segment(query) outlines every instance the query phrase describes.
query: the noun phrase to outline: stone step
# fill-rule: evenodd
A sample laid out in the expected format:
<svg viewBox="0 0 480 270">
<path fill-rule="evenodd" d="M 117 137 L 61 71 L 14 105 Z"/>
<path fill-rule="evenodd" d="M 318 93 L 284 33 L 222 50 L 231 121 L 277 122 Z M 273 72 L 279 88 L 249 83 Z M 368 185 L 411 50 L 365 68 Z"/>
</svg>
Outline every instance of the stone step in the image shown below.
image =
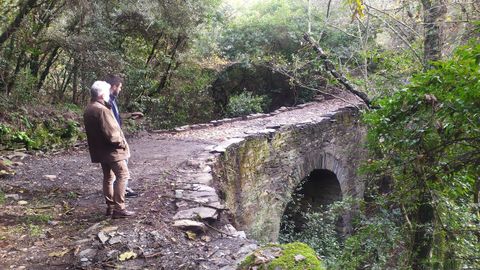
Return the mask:
<svg viewBox="0 0 480 270">
<path fill-rule="evenodd" d="M 202 220 L 214 220 L 218 218 L 218 211 L 215 209 L 207 207 L 194 207 L 196 208 L 185 209 L 187 210 L 182 210 L 176 213 L 173 218 L 174 220 L 185 219 L 198 219 L 198 218 Z"/>
</svg>

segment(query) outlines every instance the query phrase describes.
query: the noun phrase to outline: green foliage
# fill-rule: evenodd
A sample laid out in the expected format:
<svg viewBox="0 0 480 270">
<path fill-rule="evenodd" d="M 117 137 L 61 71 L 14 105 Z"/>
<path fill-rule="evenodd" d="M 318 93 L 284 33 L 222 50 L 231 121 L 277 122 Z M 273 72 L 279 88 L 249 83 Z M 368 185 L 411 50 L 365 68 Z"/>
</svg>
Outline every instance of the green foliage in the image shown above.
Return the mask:
<svg viewBox="0 0 480 270">
<path fill-rule="evenodd" d="M 34 141 L 23 131 L 15 131 L 11 136 L 11 142 L 16 143 L 22 144 L 29 149 L 31 148 L 34 143 Z"/>
<path fill-rule="evenodd" d="M 273 270 L 277 269 L 282 270 L 300 270 L 304 269 L 319 270 L 325 269 L 317 258 L 313 249 L 304 243 L 298 242 L 280 245 L 276 244 L 271 244 L 259 249 L 255 253 L 260 253 L 264 250 L 279 250 L 281 254 L 277 257 L 269 262 L 265 263 L 266 264 L 255 265 L 255 254 L 249 256 L 239 265 L 238 270 L 251 269 L 256 266 L 256 269 Z M 295 256 L 297 256 L 300 255 L 305 258 L 301 260 L 295 260 Z"/>
<path fill-rule="evenodd" d="M 78 198 L 78 194 L 76 192 L 72 191 L 71 191 L 67 193 L 66 197 L 69 199 L 74 199 Z"/>
<path fill-rule="evenodd" d="M 230 97 L 229 102 L 227 106 L 227 115 L 230 117 L 235 117 L 248 115 L 254 113 L 262 113 L 266 104 L 265 100 L 267 99 L 263 96 L 254 96 L 249 92 L 243 92 L 238 95 L 232 96 Z"/>
<path fill-rule="evenodd" d="M 29 225 L 32 224 L 45 224 L 52 219 L 51 215 L 45 214 L 32 214 L 34 215 L 29 215 L 22 217 L 23 222 Z"/>
<path fill-rule="evenodd" d="M 38 237 L 42 235 L 43 234 L 43 230 L 42 226 L 37 225 L 33 224 L 28 224 L 27 231 L 28 229 L 29 234 L 33 237 Z"/>
<path fill-rule="evenodd" d="M 141 110 L 146 114 L 149 127 L 154 129 L 165 128 L 170 128 L 191 123 L 205 122 L 211 120 L 213 113 L 213 102 L 209 92 L 209 88 L 212 81 L 214 73 L 210 70 L 206 70 L 193 63 L 191 65 L 183 67 L 176 73 L 177 79 L 172 81 L 172 86 L 170 86 L 160 95 L 156 95 L 153 97 L 141 97 L 135 106 Z M 191 78 L 197 78 L 192 81 Z"/>
<path fill-rule="evenodd" d="M 405 247 L 408 244 L 403 236 L 405 232 L 401 224 L 402 220 L 400 209 L 386 207 L 383 203 L 373 203 L 362 203 L 362 211 L 355 218 L 352 222 L 355 234 L 346 238 L 342 248 L 332 266 L 332 269 L 409 269 L 408 253 Z M 382 198 L 378 198 L 378 202 L 381 202 Z"/>
<path fill-rule="evenodd" d="M 372 98 L 382 97 L 391 95 L 400 90 L 410 79 L 412 75 L 422 70 L 423 67 L 411 50 L 402 51 L 396 50 L 388 50 L 377 48 L 373 48 L 364 53 L 361 54 L 362 57 L 366 57 L 368 60 L 368 70 L 369 74 L 368 78 L 370 87 L 367 87 L 366 92 Z M 355 82 L 359 85 L 365 84 L 362 78 L 354 78 L 351 80 Z M 419 49 L 421 45 L 419 42 L 413 45 Z"/>
<path fill-rule="evenodd" d="M 365 122 L 369 125 L 368 144 L 376 158 L 365 167 L 366 171 L 379 177 L 386 175 L 392 178 L 392 192 L 386 197 L 389 203 L 403 207 L 404 216 L 411 218 L 411 231 L 402 235 L 406 239 L 415 240 L 415 232 L 427 230 L 432 235 L 430 239 L 441 244 L 437 245 L 426 244 L 433 251 L 433 256 L 422 262 L 427 267 L 445 267 L 456 264 L 449 257 L 459 262 L 463 267 L 478 268 L 480 264 L 478 258 L 479 248 L 475 231 L 480 221 L 478 211 L 473 204 L 474 194 L 478 192 L 480 154 L 478 150 L 480 146 L 480 124 L 478 120 L 480 116 L 480 67 L 479 63 L 480 47 L 479 43 L 472 42 L 468 46 L 458 49 L 451 60 L 435 63 L 433 68 L 414 77 L 408 87 L 393 95 L 378 101 L 380 109 L 365 114 Z M 426 223 L 422 220 L 422 208 L 426 204 L 432 208 L 433 219 Z M 426 242 L 414 243 L 406 248 L 414 250 L 416 245 L 422 245 Z"/>
<path fill-rule="evenodd" d="M 21 116 L 13 120 L 12 126 L 16 121 L 20 123 L 14 127 L 6 124 L 0 124 L 0 142 L 6 149 L 12 149 L 25 148 L 29 150 L 45 150 L 63 147 L 67 147 L 85 136 L 80 130 L 80 126 L 78 122 L 69 119 L 67 120 L 61 117 L 54 120 L 45 120 L 33 118 L 28 118 L 25 116 Z"/>
<path fill-rule="evenodd" d="M 12 96 L 10 100 L 16 105 L 26 104 L 33 101 L 35 93 L 35 88 L 37 80 L 32 74 L 30 68 L 25 68 L 20 71 L 17 77 L 14 89 L 12 91 Z"/>
<path fill-rule="evenodd" d="M 282 53 L 287 56 L 298 48 L 298 41 L 295 40 L 294 33 L 299 33 L 301 28 L 306 29 L 306 20 L 301 20 L 300 18 L 306 19 L 303 5 L 298 1 L 283 1 L 267 1 L 257 4 L 250 10 L 232 22 L 224 33 L 223 38 L 220 42 L 220 47 L 223 48 L 225 56 L 231 59 L 241 59 L 248 55 L 259 56 L 272 53 Z"/>
<path fill-rule="evenodd" d="M 322 259 L 328 267 L 332 266 L 336 261 L 336 259 L 340 251 L 341 244 L 338 233 L 336 230 L 336 225 L 340 217 L 338 209 L 339 203 L 331 206 L 325 211 L 313 211 L 309 209 L 303 213 L 301 209 L 294 208 L 293 211 L 299 211 L 296 213 L 302 213 L 302 223 L 301 228 L 296 228 L 295 220 L 290 219 L 288 216 L 283 215 L 279 239 L 279 243 L 288 243 L 297 241 L 302 242 L 312 247 L 315 251 Z"/>
</svg>

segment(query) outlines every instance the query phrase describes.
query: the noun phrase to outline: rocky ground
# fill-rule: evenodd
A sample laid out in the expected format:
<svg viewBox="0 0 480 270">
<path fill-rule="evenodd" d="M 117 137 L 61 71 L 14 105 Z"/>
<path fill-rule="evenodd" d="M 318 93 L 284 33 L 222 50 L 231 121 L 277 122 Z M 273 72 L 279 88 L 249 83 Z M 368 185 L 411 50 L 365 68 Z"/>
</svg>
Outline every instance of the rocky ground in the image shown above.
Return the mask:
<svg viewBox="0 0 480 270">
<path fill-rule="evenodd" d="M 347 95 L 341 100 L 335 99 L 307 105 L 294 110 L 282 109 L 268 115 L 259 115 L 242 120 L 238 119 L 215 122 L 205 125 L 180 128 L 174 133 L 159 132 L 143 133 L 129 139 L 132 155 L 129 165 L 133 179 L 129 186 L 140 192 L 141 197 L 128 199 L 126 207 L 137 212 L 137 216 L 131 219 L 115 220 L 104 216 L 105 209 L 101 189 L 101 171 L 98 165 L 90 163 L 85 143 L 67 151 L 55 154 L 39 155 L 28 155 L 24 153 L 8 153 L 2 156 L 14 162 L 16 175 L 0 177 L 0 189 L 6 194 L 0 209 L 0 269 L 106 269 L 110 268 L 133 269 L 234 269 L 235 264 L 256 247 L 256 243 L 232 227 L 230 217 L 217 194 L 210 171 L 216 155 L 221 154 L 222 144 L 232 138 L 261 131 L 270 127 L 307 121 L 359 101 Z"/>
</svg>

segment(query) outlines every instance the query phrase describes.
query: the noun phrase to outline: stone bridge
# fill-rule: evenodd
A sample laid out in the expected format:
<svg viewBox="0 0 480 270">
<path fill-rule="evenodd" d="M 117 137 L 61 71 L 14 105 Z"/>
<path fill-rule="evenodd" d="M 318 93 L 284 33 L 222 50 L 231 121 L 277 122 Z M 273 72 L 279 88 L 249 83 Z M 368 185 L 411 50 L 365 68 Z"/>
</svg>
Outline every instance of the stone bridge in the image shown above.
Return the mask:
<svg viewBox="0 0 480 270">
<path fill-rule="evenodd" d="M 208 139 L 217 142 L 210 146 L 197 158 L 187 162 L 186 175 L 177 182 L 176 196 L 179 209 L 175 219 L 186 219 L 198 217 L 216 218 L 219 210 L 225 210 L 233 216 L 233 225 L 239 230 L 246 231 L 247 237 L 262 241 L 276 241 L 279 235 L 280 221 L 293 192 L 305 177 L 316 175 L 315 183 L 309 186 L 307 191 L 313 199 L 327 203 L 333 200 L 348 197 L 359 197 L 363 195 L 364 185 L 357 173 L 358 166 L 366 155 L 362 147 L 365 131 L 359 121 L 359 104 L 347 104 L 338 100 L 329 100 L 321 102 L 314 102 L 291 108 L 282 108 L 270 114 L 251 115 L 244 119 L 226 119 L 202 125 L 186 126 L 178 129 L 177 137 L 191 137 Z M 206 133 L 202 128 L 216 126 Z M 205 206 L 199 208 L 198 202 Z"/>
</svg>

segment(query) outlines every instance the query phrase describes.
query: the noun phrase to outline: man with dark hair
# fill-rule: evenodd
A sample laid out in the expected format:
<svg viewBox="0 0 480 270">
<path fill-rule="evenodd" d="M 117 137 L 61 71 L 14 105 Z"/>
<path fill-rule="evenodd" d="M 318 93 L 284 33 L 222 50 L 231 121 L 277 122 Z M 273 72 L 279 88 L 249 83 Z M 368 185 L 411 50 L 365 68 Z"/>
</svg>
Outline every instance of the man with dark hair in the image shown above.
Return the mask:
<svg viewBox="0 0 480 270">
<path fill-rule="evenodd" d="M 124 218 L 134 216 L 135 212 L 126 210 L 125 201 L 125 183 L 129 176 L 128 164 L 124 161 L 130 157 L 129 147 L 125 139 L 123 132 L 113 116 L 109 103 L 110 91 L 110 85 L 104 81 L 96 81 L 91 88 L 91 101 L 84 111 L 84 121 L 91 161 L 94 163 L 100 163 L 103 171 L 103 192 L 107 207 L 106 216 L 110 215 L 114 218 Z"/>
<path fill-rule="evenodd" d="M 116 101 L 117 98 L 122 89 L 123 83 L 123 78 L 117 75 L 108 75 L 106 81 L 108 83 L 111 85 L 110 92 L 110 103 L 112 111 L 120 127 L 122 126 L 122 122 L 119 111 Z M 126 197 L 129 198 L 138 197 L 138 193 L 134 192 L 131 188 L 128 187 L 128 183 L 130 179 L 127 179 L 125 186 Z M 126 161 L 128 164 L 128 159 Z"/>
</svg>

